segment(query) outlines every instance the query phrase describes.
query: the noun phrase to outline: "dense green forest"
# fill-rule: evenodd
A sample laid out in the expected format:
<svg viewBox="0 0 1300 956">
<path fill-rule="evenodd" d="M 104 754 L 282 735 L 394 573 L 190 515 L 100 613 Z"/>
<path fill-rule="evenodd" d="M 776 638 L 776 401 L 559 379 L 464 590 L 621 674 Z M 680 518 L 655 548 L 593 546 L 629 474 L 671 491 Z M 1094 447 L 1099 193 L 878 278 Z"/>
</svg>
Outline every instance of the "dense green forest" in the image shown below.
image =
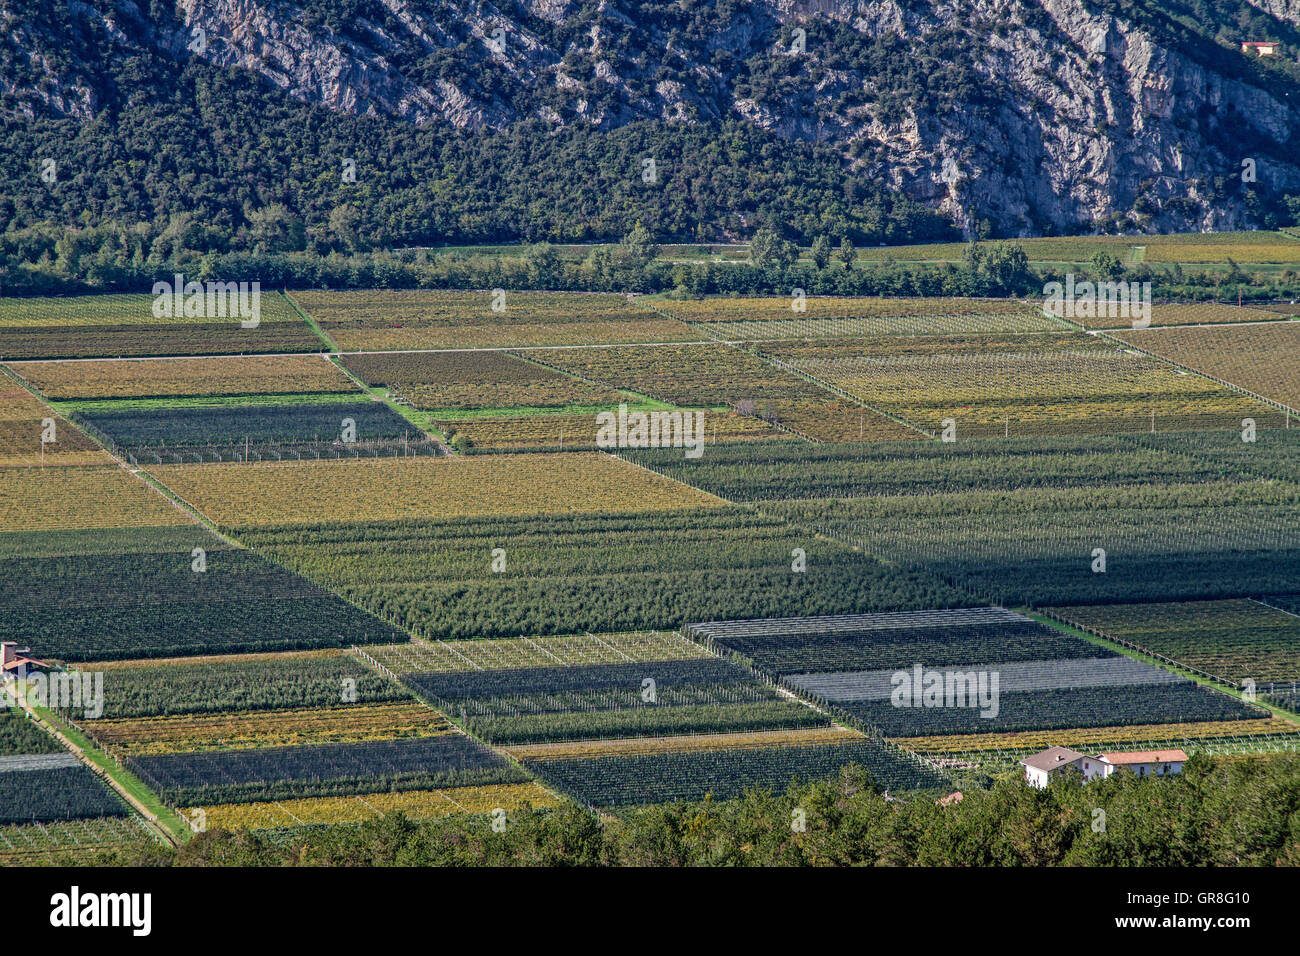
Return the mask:
<svg viewBox="0 0 1300 956">
<path fill-rule="evenodd" d="M 16 32 L 0 40 L 0 151 L 8 171 L 0 202 L 0 293 L 139 288 L 166 272 L 249 277 L 274 285 L 517 286 L 722 292 L 787 291 L 793 279 L 815 293 L 978 294 L 1018 291 L 1004 270 L 819 269 L 812 275 L 789 274 L 780 243 L 878 245 L 960 238 L 949 219 L 860 171 L 879 167 L 885 156 L 869 136 L 842 141 L 844 116 L 864 106 L 885 123 L 923 102 L 928 123 L 950 116 L 996 120 L 1000 90 L 980 81 L 970 29 L 934 25 L 918 48 L 817 16 L 801 21 L 814 57 L 772 56 L 791 31 L 768 12 L 736 1 L 621 0 L 549 22 L 514 0 L 501 5 L 511 21 L 540 39 L 581 87 L 588 113 L 611 117 L 598 125 L 571 120 L 572 100 L 550 85 L 523 83 L 487 56 L 448 0 L 423 4 L 420 11 L 451 31 L 454 42 L 430 50 L 416 44 L 379 0 L 328 0 L 303 9 L 304 27 L 329 31 L 333 42 L 366 40 L 362 17 L 402 40 L 384 54 L 396 72 L 426 86 L 453 77 L 473 103 L 503 103 L 519 120 L 477 130 L 338 112 L 300 101 L 248 71 L 217 67 L 161 39 L 185 28 L 171 4 L 151 0 L 140 19 L 120 17 L 112 33 L 85 7 L 12 0 L 12 23 L 44 38 L 43 63 L 33 59 Z M 1245 73 L 1262 88 L 1300 87 L 1300 70 L 1284 58 L 1266 64 L 1241 55 L 1232 44 L 1261 31 L 1300 47 L 1300 33 L 1234 0 L 1183 0 L 1159 6 L 1137 0 L 1092 0 L 1097 9 L 1141 24 L 1192 60 L 1229 77 Z M 550 267 L 544 249 L 525 260 L 463 263 L 454 257 L 403 259 L 382 250 L 475 243 L 616 242 L 640 225 L 658 242 L 704 242 L 772 235 L 779 246 L 748 270 L 672 269 L 596 253 L 588 263 Z M 1298 201 L 1226 174 L 1194 185 L 1200 201 L 1240 201 L 1265 228 L 1294 222 Z M 1204 138 L 1265 157 L 1276 151 L 1242 118 L 1202 110 L 1186 118 Z M 722 107 L 741 98 L 761 109 L 794 111 L 799 126 L 778 136 Z M 51 86 L 50 70 L 70 89 L 88 90 L 88 117 L 53 110 L 30 93 Z M 672 123 L 634 110 L 664 82 L 682 88 L 687 115 Z M 1016 16 L 1045 36 L 1060 38 L 1061 30 L 1043 8 L 1028 4 Z M 574 41 L 598 21 L 609 36 L 598 57 Z M 617 71 L 619 86 L 596 81 L 599 65 Z M 1079 223 L 1081 233 L 1118 224 Z M 543 109 L 562 122 L 537 119 Z"/>
<path fill-rule="evenodd" d="M 155 846 L 109 852 L 97 862 L 154 865 L 358 865 L 685 866 L 689 865 L 1166 866 L 1300 866 L 1300 756 L 1210 758 L 1194 754 L 1180 776 L 1142 779 L 1126 772 L 1081 786 L 1075 778 L 1063 777 L 1041 792 L 1028 787 L 1015 774 L 946 806 L 930 795 L 891 800 L 856 767 L 829 781 L 792 787 L 782 795 L 755 790 L 734 801 L 668 804 L 601 819 L 578 807 L 518 813 L 501 832 L 494 832 L 485 818 L 458 818 L 416 822 L 397 815 L 361 825 L 328 827 L 285 834 L 236 834 L 214 831 L 201 834 L 177 851 Z M 791 823 L 803 818 L 802 833 Z"/>
</svg>

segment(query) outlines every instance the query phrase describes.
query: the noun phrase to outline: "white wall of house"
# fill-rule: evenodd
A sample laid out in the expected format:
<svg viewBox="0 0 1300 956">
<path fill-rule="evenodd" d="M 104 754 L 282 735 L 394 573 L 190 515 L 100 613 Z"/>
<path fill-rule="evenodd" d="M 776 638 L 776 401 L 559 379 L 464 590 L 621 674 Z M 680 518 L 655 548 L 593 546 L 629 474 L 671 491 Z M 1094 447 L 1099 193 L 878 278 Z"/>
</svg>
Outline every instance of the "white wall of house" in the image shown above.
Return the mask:
<svg viewBox="0 0 1300 956">
<path fill-rule="evenodd" d="M 1140 776 L 1162 776 L 1168 774 L 1177 774 L 1182 772 L 1183 762 L 1176 762 L 1125 764 L 1114 765 L 1106 764 L 1101 764 L 1105 767 L 1104 776 L 1108 776 L 1119 770 L 1129 770 Z"/>
</svg>

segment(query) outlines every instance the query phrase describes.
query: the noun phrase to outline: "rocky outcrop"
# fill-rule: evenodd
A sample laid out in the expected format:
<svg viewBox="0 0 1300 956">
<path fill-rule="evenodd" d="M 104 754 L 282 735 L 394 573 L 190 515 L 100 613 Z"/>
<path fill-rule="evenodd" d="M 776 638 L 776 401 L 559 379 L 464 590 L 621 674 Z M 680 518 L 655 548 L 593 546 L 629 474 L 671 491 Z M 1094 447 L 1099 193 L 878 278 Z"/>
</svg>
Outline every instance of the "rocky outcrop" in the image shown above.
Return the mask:
<svg viewBox="0 0 1300 956">
<path fill-rule="evenodd" d="M 293 97 L 335 110 L 473 130 L 503 129 L 526 119 L 607 130 L 643 119 L 682 123 L 731 119 L 754 123 L 782 138 L 828 144 L 843 152 L 847 174 L 871 178 L 945 213 L 969 231 L 985 220 L 1003 233 L 1034 234 L 1112 220 L 1140 229 L 1224 229 L 1253 225 L 1245 204 L 1223 187 L 1249 160 L 1262 190 L 1300 193 L 1300 84 L 1284 73 L 1271 74 L 1225 45 L 1212 63 L 1136 24 L 1103 14 L 1084 0 L 777 0 L 681 4 L 671 21 L 659 5 L 642 10 L 640 0 L 448 0 L 442 3 L 371 0 L 344 23 L 332 20 L 306 0 L 176 0 L 174 17 L 154 19 L 145 0 L 99 0 L 74 7 L 128 44 L 148 44 L 172 57 L 251 71 Z M 11 57 L 25 65 L 20 80 L 0 75 L 0 92 L 12 93 L 25 109 L 88 118 L 98 109 L 94 83 L 46 52 L 51 43 L 0 2 L 0 13 L 9 12 Z M 1300 0 L 1249 0 L 1283 29 L 1300 22 Z M 937 95 L 924 74 L 893 90 L 911 58 L 947 78 Z M 895 66 L 887 80 L 862 64 L 887 61 Z M 928 51 L 941 47 L 957 53 L 935 59 Z"/>
</svg>

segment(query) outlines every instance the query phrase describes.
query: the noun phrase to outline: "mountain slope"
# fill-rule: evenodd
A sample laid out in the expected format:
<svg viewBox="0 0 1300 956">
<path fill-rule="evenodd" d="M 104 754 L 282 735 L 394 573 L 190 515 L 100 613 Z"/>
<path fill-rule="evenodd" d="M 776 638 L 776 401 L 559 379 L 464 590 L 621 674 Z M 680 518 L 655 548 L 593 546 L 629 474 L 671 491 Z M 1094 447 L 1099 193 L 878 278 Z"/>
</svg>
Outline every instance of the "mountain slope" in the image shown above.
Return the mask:
<svg viewBox="0 0 1300 956">
<path fill-rule="evenodd" d="M 947 221 L 966 233 L 1023 235 L 1114 227 L 1154 230 L 1239 228 L 1271 223 L 1283 195 L 1300 193 L 1300 44 L 1296 0 L 1166 0 L 872 0 L 855 3 L 718 0 L 506 0 L 471 3 L 446 0 L 177 0 L 95 0 L 58 14 L 31 0 L 0 0 L 6 33 L 0 102 L 7 153 L 39 155 L 55 137 L 104 136 L 109 147 L 75 149 L 75 164 L 119 202 L 99 203 L 94 182 L 81 185 L 57 212 L 36 191 L 18 195 L 9 220 L 19 224 L 67 215 L 69 199 L 111 217 L 168 215 L 179 201 L 166 182 L 172 164 L 192 182 L 211 181 L 212 216 L 233 230 L 249 225 L 249 210 L 281 202 L 309 228 L 326 223 L 341 198 L 309 182 L 335 174 L 305 153 L 287 164 L 268 159 L 268 173 L 297 182 L 260 183 L 249 154 L 262 148 L 219 115 L 256 112 L 246 135 L 274 139 L 296 126 L 370 177 L 343 200 L 360 204 L 364 230 L 374 242 L 611 237 L 641 218 L 667 239 L 741 236 L 766 221 L 799 238 L 847 232 L 870 241 L 939 237 Z M 1246 37 L 1282 40 L 1286 56 L 1267 61 L 1234 48 Z M 207 157 L 196 170 L 194 158 L 157 159 L 186 138 Z M 135 177 L 111 169 L 133 142 L 141 165 Z M 656 183 L 641 180 L 647 157 L 656 160 Z M 492 182 L 505 179 L 509 197 L 492 197 Z"/>
</svg>

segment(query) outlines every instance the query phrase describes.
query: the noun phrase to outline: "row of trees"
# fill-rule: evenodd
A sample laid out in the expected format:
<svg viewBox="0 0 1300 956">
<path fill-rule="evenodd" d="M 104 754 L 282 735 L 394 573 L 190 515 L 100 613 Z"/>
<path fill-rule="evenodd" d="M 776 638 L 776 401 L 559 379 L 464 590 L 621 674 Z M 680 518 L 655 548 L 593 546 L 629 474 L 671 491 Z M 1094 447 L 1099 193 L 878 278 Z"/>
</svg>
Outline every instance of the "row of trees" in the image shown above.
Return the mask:
<svg viewBox="0 0 1300 956">
<path fill-rule="evenodd" d="M 650 866 L 733 865 L 764 866 L 859 865 L 1002 866 L 1294 866 L 1300 864 L 1300 755 L 1217 760 L 1194 754 L 1181 775 L 1155 779 L 1120 774 L 1084 785 L 1065 775 L 1041 792 L 1029 787 L 1013 772 L 987 790 L 968 790 L 961 801 L 941 806 L 933 796 L 913 795 L 903 800 L 887 800 L 864 772 L 851 767 L 831 781 L 792 787 L 784 794 L 753 790 L 738 800 L 686 802 L 654 807 L 603 822 L 574 805 L 555 812 L 513 812 L 505 829 L 497 833 L 481 818 L 415 822 L 396 814 L 356 827 L 327 828 L 284 840 L 215 831 L 201 834 L 178 851 L 151 846 L 108 852 L 98 862 L 192 865 L 513 865 Z M 802 818 L 802 832 L 791 825 Z"/>
<path fill-rule="evenodd" d="M 578 250 L 541 243 L 504 249 L 500 254 L 429 249 L 317 254 L 306 252 L 202 252 L 189 244 L 203 227 L 186 216 L 165 223 L 121 229 L 110 226 L 64 229 L 48 226 L 0 233 L 0 296 L 149 290 L 158 278 L 180 272 L 193 279 L 259 279 L 265 287 L 312 288 L 489 288 L 658 293 L 683 296 L 788 294 L 797 286 L 812 295 L 961 296 L 1039 295 L 1045 283 L 1063 276 L 1033 269 L 1022 246 L 1015 242 L 969 242 L 960 263 L 864 262 L 850 237 L 816 236 L 806 257 L 797 246 L 766 228 L 754 234 L 749 261 L 665 261 L 650 230 L 638 224 L 618 243 Z M 1292 298 L 1300 294 L 1300 276 L 1290 270 L 1273 279 L 1237 269 L 1189 271 L 1180 266 L 1127 265 L 1102 252 L 1086 266 L 1072 270 L 1090 278 L 1153 282 L 1155 296 L 1179 299 L 1216 298 L 1242 291 L 1246 299 Z"/>
</svg>

